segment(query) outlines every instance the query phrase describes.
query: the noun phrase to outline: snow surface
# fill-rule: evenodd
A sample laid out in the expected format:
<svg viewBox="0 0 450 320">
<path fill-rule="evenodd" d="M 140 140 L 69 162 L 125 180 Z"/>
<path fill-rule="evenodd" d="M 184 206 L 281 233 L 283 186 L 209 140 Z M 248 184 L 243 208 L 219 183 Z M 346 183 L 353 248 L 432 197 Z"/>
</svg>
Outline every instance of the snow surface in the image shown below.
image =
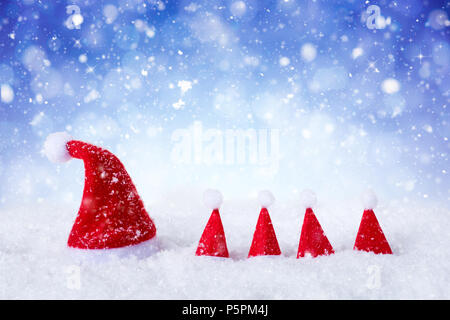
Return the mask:
<svg viewBox="0 0 450 320">
<path fill-rule="evenodd" d="M 147 207 L 158 228 L 157 235 L 161 251 L 147 258 L 119 257 L 112 255 L 101 261 L 79 259 L 83 252 L 65 247 L 79 204 L 75 203 L 61 207 L 43 201 L 35 205 L 0 210 L 0 299 L 56 298 L 63 299 L 283 299 L 450 299 L 450 252 L 448 248 L 450 221 L 448 209 L 437 204 L 400 201 L 380 204 L 375 211 L 395 255 L 376 255 L 352 250 L 363 209 L 358 201 L 343 201 L 338 203 L 319 201 L 315 212 L 337 254 L 327 257 L 295 259 L 304 212 L 293 204 L 277 200 L 271 209 L 271 216 L 283 256 L 246 259 L 259 211 L 258 204 L 252 199 L 226 199 L 221 212 L 231 258 L 225 259 L 194 256 L 197 244 L 210 213 L 201 203 L 202 191 L 193 190 L 165 195 Z"/>
</svg>

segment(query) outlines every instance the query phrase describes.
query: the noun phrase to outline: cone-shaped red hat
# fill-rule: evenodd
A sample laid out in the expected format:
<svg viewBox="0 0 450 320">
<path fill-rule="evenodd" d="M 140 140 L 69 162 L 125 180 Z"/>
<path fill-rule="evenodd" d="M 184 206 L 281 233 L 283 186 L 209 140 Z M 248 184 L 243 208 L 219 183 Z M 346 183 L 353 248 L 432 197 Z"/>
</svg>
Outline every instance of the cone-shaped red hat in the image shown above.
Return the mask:
<svg viewBox="0 0 450 320">
<path fill-rule="evenodd" d="M 306 211 L 302 228 L 298 250 L 297 258 L 303 257 L 307 254 L 309 254 L 313 257 L 332 254 L 335 253 L 321 226 L 314 213 L 311 208 L 307 208 Z"/>
<path fill-rule="evenodd" d="M 147 213 L 134 185 L 131 179 L 120 160 L 109 151 L 81 141 L 72 140 L 70 136 L 64 133 L 56 133 L 48 137 L 44 147 L 46 153 L 50 160 L 57 161 L 67 161 L 72 157 L 84 160 L 85 172 L 85 183 L 82 202 L 79 211 L 68 240 L 69 247 L 85 249 L 106 249 L 123 247 L 137 244 L 153 238 L 156 234 L 156 228 L 152 220 Z"/>
<path fill-rule="evenodd" d="M 273 195 L 269 191 L 264 191 L 259 193 L 259 199 L 262 206 L 253 237 L 253 240 L 249 252 L 248 257 L 258 256 L 265 255 L 280 255 L 281 252 L 271 220 L 267 207 L 271 205 L 274 199 Z"/>
<path fill-rule="evenodd" d="M 358 250 L 370 252 L 374 252 L 376 254 L 392 254 L 392 251 L 386 238 L 372 209 L 365 209 L 363 215 L 354 246 L 354 250 Z"/>
<path fill-rule="evenodd" d="M 229 254 L 227 248 L 225 234 L 219 212 L 219 208 L 222 201 L 222 195 L 217 190 L 207 190 L 204 195 L 205 204 L 213 210 L 199 242 L 196 252 L 196 256 L 211 256 L 228 258 Z"/>
<path fill-rule="evenodd" d="M 301 195 L 302 205 L 307 208 L 305 214 L 301 232 L 297 256 L 297 258 L 303 257 L 308 254 L 309 254 L 313 257 L 324 255 L 334 254 L 334 250 L 324 232 L 311 207 L 315 205 L 316 201 L 316 196 L 311 190 L 304 190 Z"/>
<path fill-rule="evenodd" d="M 354 250 L 358 250 L 370 252 L 377 254 L 391 254 L 393 253 L 377 219 L 373 210 L 377 203 L 377 199 L 373 191 L 369 190 L 363 195 L 363 198 L 365 208 L 359 229 L 355 241 Z"/>
</svg>

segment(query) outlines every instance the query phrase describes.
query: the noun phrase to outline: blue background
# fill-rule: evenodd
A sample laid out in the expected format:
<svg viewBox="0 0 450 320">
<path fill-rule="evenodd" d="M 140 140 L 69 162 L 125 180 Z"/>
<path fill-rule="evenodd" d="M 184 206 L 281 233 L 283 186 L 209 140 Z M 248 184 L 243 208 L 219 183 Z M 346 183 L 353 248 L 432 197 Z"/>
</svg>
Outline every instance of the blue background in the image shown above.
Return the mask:
<svg viewBox="0 0 450 320">
<path fill-rule="evenodd" d="M 40 153 L 45 137 L 53 131 L 68 131 L 75 137 L 107 147 L 122 159 L 146 202 L 156 201 L 162 192 L 214 186 L 231 196 L 242 196 L 263 188 L 269 188 L 279 195 L 295 194 L 301 188 L 312 188 L 324 197 L 354 197 L 369 185 L 386 198 L 442 201 L 448 206 L 450 184 L 448 179 L 450 63 L 449 28 L 440 22 L 448 20 L 449 2 L 442 1 L 243 1 L 245 10 L 230 1 L 146 1 L 142 0 L 106 1 L 27 1 L 2 1 L 0 5 L 0 84 L 14 91 L 14 100 L 0 101 L 0 202 L 2 206 L 50 201 L 78 201 L 82 189 L 83 169 L 79 160 L 62 165 L 53 165 Z M 171 136 L 175 130 L 191 127 L 194 121 L 201 121 L 204 128 L 229 129 L 281 129 L 279 170 L 269 175 L 251 165 L 178 165 L 171 162 L 170 155 L 174 145 Z M 390 24 L 382 29 L 368 29 L 363 14 L 370 4 L 379 5 L 382 17 L 390 17 Z M 69 18 L 65 7 L 73 4 L 80 8 L 83 21 L 79 29 L 68 29 L 64 22 Z M 390 94 L 382 90 L 383 80 L 396 79 L 401 88 Z M 311 62 L 302 55 L 301 47 L 310 43 L 317 51 Z M 117 17 L 109 22 L 103 10 L 107 4 L 117 8 Z M 182 80 L 191 81 L 192 89 L 183 93 L 177 85 Z M 180 98 L 185 104 L 180 110 L 172 107 Z M 355 48 L 361 48 L 359 56 L 355 57 Z"/>
</svg>

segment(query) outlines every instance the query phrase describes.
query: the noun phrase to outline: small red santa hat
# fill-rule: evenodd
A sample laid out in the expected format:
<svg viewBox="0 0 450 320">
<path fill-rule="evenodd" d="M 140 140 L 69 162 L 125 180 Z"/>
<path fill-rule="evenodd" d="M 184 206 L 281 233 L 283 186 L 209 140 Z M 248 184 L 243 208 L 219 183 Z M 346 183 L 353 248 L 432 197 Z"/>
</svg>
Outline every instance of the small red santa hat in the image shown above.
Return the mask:
<svg viewBox="0 0 450 320">
<path fill-rule="evenodd" d="M 377 204 L 377 198 L 375 194 L 372 190 L 369 190 L 364 193 L 362 198 L 364 205 L 364 211 L 354 245 L 354 250 L 372 252 L 376 254 L 392 254 L 392 251 L 373 210 Z"/>
<path fill-rule="evenodd" d="M 203 232 L 196 251 L 196 256 L 211 256 L 228 258 L 229 257 L 224 230 L 220 216 L 219 211 L 223 198 L 222 194 L 216 190 L 209 189 L 204 192 L 203 198 L 205 206 L 212 210 L 212 213 Z"/>
<path fill-rule="evenodd" d="M 248 257 L 251 257 L 265 255 L 280 255 L 281 252 L 274 229 L 271 220 L 269 213 L 267 209 L 274 201 L 275 199 L 273 195 L 270 191 L 261 191 L 258 195 L 258 199 L 262 208 L 261 209 L 254 234 L 252 243 L 249 252 Z"/>
<path fill-rule="evenodd" d="M 305 190 L 301 193 L 300 197 L 302 204 L 306 209 L 298 249 L 297 258 L 304 257 L 309 254 L 313 257 L 332 254 L 334 253 L 333 247 L 331 245 L 322 228 L 313 211 L 312 208 L 316 203 L 316 195 L 311 190 Z"/>
<path fill-rule="evenodd" d="M 134 185 L 131 179 L 120 160 L 109 151 L 85 142 L 73 140 L 71 136 L 64 132 L 49 134 L 44 144 L 44 154 L 53 162 L 65 162 L 73 158 L 83 159 L 85 168 L 85 182 L 82 202 L 79 211 L 68 240 L 68 247 L 84 249 L 110 249 L 135 245 L 153 238 L 156 234 L 156 228 L 152 220 L 147 213 Z"/>
</svg>

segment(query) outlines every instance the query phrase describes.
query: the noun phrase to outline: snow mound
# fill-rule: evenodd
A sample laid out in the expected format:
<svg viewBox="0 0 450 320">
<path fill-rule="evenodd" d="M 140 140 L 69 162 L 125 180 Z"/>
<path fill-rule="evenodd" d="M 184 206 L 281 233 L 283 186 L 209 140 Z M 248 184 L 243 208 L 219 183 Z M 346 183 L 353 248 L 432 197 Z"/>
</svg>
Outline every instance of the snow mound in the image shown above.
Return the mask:
<svg viewBox="0 0 450 320">
<path fill-rule="evenodd" d="M 204 192 L 203 197 L 203 201 L 206 207 L 207 207 L 211 210 L 220 208 L 221 205 L 223 201 L 223 197 L 220 191 L 213 189 L 209 189 Z"/>
<path fill-rule="evenodd" d="M 271 192 L 267 190 L 262 190 L 264 191 L 260 191 L 258 195 L 258 200 L 262 208 L 267 208 L 272 205 L 275 200 L 275 198 Z"/>
<path fill-rule="evenodd" d="M 367 191 L 363 193 L 362 197 L 362 201 L 364 206 L 364 209 L 374 209 L 377 205 L 378 202 L 377 197 L 375 193 L 372 189 L 368 189 Z"/>
<path fill-rule="evenodd" d="M 303 207 L 307 208 L 311 208 L 316 205 L 317 201 L 317 199 L 316 195 L 312 190 L 306 189 L 300 193 L 300 202 Z"/>
<path fill-rule="evenodd" d="M 51 162 L 58 163 L 68 162 L 71 158 L 66 145 L 72 138 L 68 133 L 64 132 L 57 132 L 49 135 L 46 139 L 44 146 L 43 152 Z"/>
<path fill-rule="evenodd" d="M 275 226 L 282 255 L 252 259 L 247 258 L 254 230 L 254 199 L 241 200 L 232 198 L 227 200 L 227 214 L 222 216 L 230 258 L 222 259 L 194 256 L 198 240 L 204 229 L 204 217 L 201 203 L 185 200 L 195 198 L 197 193 L 189 189 L 165 196 L 152 204 L 152 216 L 157 224 L 160 250 L 147 257 L 140 257 L 140 252 L 120 257 L 115 250 L 105 250 L 105 259 L 89 259 L 90 252 L 68 248 L 67 239 L 79 205 L 78 201 L 58 204 L 47 202 L 25 205 L 19 203 L 12 208 L 0 208 L 0 299 L 243 299 L 450 299 L 450 279 L 448 275 L 450 255 L 447 245 L 450 240 L 450 209 L 441 203 L 432 204 L 421 201 L 386 201 L 376 214 L 395 255 L 378 255 L 352 250 L 361 217 L 360 205 L 349 197 L 335 202 L 323 201 L 319 214 L 324 217 L 321 222 L 335 250 L 335 255 L 312 258 L 296 259 L 302 214 L 298 211 L 298 200 L 278 202 L 271 218 Z"/>
</svg>

